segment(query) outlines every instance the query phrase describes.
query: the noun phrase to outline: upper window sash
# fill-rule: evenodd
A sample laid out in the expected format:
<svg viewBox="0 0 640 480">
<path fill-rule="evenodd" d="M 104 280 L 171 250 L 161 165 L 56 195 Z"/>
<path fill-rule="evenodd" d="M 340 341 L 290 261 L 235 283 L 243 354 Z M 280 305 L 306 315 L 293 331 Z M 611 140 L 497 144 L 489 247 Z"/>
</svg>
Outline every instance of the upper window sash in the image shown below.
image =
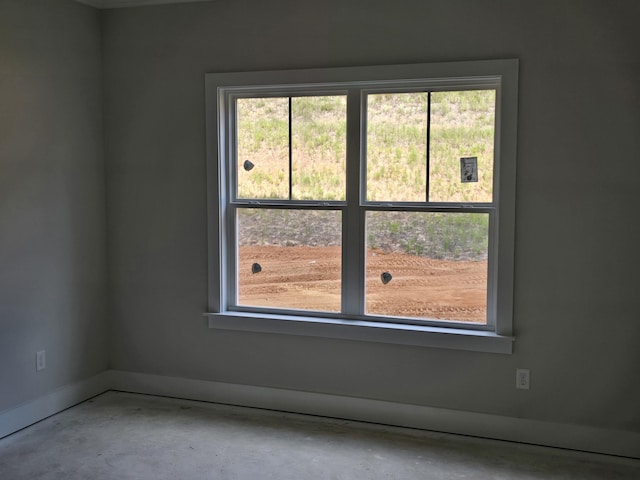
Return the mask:
<svg viewBox="0 0 640 480">
<path fill-rule="evenodd" d="M 221 128 L 227 127 L 224 133 L 227 148 L 221 149 L 221 153 L 225 153 L 229 174 L 225 176 L 225 189 L 230 203 L 241 204 L 250 203 L 268 205 L 290 204 L 303 205 L 343 205 L 350 197 L 346 194 L 344 200 L 305 200 L 290 198 L 246 198 L 238 195 L 238 172 L 242 159 L 237 158 L 238 138 L 237 101 L 241 99 L 260 98 L 292 98 L 308 96 L 325 96 L 348 95 L 349 91 L 358 93 L 358 107 L 360 111 L 360 131 L 359 142 L 361 149 L 366 151 L 367 141 L 367 96 L 376 94 L 460 92 L 471 90 L 495 90 L 494 145 L 492 164 L 492 172 L 493 180 L 491 201 L 466 201 L 432 200 L 427 192 L 425 201 L 367 199 L 367 155 L 362 151 L 360 157 L 359 204 L 374 206 L 397 205 L 420 208 L 428 207 L 463 208 L 496 206 L 498 202 L 499 188 L 499 145 L 501 80 L 501 76 L 484 76 L 455 79 L 424 79 L 359 82 L 340 82 L 328 84 L 278 85 L 260 85 L 248 87 L 226 87 L 220 89 L 220 124 Z M 347 121 L 353 114 L 347 105 L 346 115 Z M 424 139 L 427 150 L 431 149 L 429 139 Z M 348 177 L 345 181 L 347 190 L 349 183 Z M 347 143 L 351 140 L 347 132 Z M 351 170 L 347 167 L 346 172 Z"/>
</svg>

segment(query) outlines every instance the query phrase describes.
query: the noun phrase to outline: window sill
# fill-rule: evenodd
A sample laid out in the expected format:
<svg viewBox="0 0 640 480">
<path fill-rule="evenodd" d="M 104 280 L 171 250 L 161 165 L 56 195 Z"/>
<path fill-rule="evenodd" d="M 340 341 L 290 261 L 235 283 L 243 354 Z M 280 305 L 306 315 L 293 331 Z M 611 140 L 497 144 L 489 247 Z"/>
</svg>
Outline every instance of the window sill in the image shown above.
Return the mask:
<svg viewBox="0 0 640 480">
<path fill-rule="evenodd" d="M 209 328 L 227 330 L 329 338 L 392 344 L 461 350 L 490 353 L 511 354 L 514 337 L 499 335 L 493 332 L 423 326 L 361 321 L 350 321 L 335 319 L 240 312 L 227 312 L 223 313 L 204 313 L 208 320 Z"/>
</svg>

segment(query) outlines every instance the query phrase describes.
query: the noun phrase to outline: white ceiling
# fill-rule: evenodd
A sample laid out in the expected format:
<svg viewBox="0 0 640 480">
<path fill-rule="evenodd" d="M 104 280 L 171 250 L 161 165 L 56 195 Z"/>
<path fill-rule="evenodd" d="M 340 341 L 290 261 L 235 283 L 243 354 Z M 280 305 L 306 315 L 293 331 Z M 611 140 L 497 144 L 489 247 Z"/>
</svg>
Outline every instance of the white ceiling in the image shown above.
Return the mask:
<svg viewBox="0 0 640 480">
<path fill-rule="evenodd" d="M 164 4 L 182 3 L 193 2 L 212 1 L 210 0 L 75 0 L 78 2 L 98 8 L 122 8 L 138 6 L 144 6 Z"/>
</svg>

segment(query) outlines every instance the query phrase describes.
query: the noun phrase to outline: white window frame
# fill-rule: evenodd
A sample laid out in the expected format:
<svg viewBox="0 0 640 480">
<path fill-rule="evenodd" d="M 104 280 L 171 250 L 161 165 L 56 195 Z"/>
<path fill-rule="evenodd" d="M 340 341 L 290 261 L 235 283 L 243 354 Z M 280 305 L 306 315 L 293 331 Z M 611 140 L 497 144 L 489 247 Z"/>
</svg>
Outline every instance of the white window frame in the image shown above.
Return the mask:
<svg viewBox="0 0 640 480">
<path fill-rule="evenodd" d="M 492 60 L 485 61 L 298 70 L 206 74 L 205 79 L 206 102 L 209 274 L 209 303 L 207 315 L 210 328 L 332 338 L 499 353 L 512 353 L 514 239 L 515 221 L 515 169 L 516 157 L 518 60 Z M 394 88 L 406 91 L 423 87 L 437 90 L 461 90 L 486 87 L 496 89 L 496 123 L 494 153 L 494 200 L 491 205 L 471 205 L 463 209 L 442 203 L 431 205 L 431 211 L 490 212 L 489 274 L 487 312 L 487 324 L 480 325 L 447 321 L 414 321 L 355 315 L 350 312 L 362 311 L 363 291 L 358 295 L 343 292 L 343 313 L 338 315 L 301 311 L 284 312 L 279 310 L 234 307 L 235 288 L 228 287 L 235 278 L 235 238 L 229 205 L 233 200 L 235 170 L 231 169 L 235 128 L 227 106 L 234 98 L 253 93 L 288 96 L 293 93 L 347 94 L 347 202 L 331 202 L 349 209 L 359 209 L 362 205 L 384 209 L 380 202 L 366 202 L 360 187 L 365 178 L 361 147 L 363 143 L 362 115 L 367 115 L 362 100 L 364 95 Z M 343 260 L 343 278 L 355 279 L 348 272 L 363 271 L 361 255 L 351 255 Z M 353 244 L 354 235 L 346 228 L 348 247 L 364 251 L 364 246 Z M 365 287 L 356 283 L 355 291 Z M 365 218 L 352 212 L 352 217 Z"/>
</svg>

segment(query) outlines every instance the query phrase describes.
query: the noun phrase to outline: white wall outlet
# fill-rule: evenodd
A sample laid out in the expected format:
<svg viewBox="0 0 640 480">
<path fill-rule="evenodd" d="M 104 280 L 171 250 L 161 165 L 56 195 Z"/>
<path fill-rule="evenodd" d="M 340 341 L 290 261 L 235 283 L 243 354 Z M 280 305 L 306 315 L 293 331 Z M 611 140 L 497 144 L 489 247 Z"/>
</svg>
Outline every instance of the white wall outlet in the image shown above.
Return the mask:
<svg viewBox="0 0 640 480">
<path fill-rule="evenodd" d="M 521 389 L 530 390 L 530 369 L 516 369 L 516 388 Z"/>
<path fill-rule="evenodd" d="M 46 352 L 47 351 L 43 350 L 42 351 L 38 351 L 36 354 L 36 371 L 40 371 L 45 369 L 46 367 Z"/>
</svg>

